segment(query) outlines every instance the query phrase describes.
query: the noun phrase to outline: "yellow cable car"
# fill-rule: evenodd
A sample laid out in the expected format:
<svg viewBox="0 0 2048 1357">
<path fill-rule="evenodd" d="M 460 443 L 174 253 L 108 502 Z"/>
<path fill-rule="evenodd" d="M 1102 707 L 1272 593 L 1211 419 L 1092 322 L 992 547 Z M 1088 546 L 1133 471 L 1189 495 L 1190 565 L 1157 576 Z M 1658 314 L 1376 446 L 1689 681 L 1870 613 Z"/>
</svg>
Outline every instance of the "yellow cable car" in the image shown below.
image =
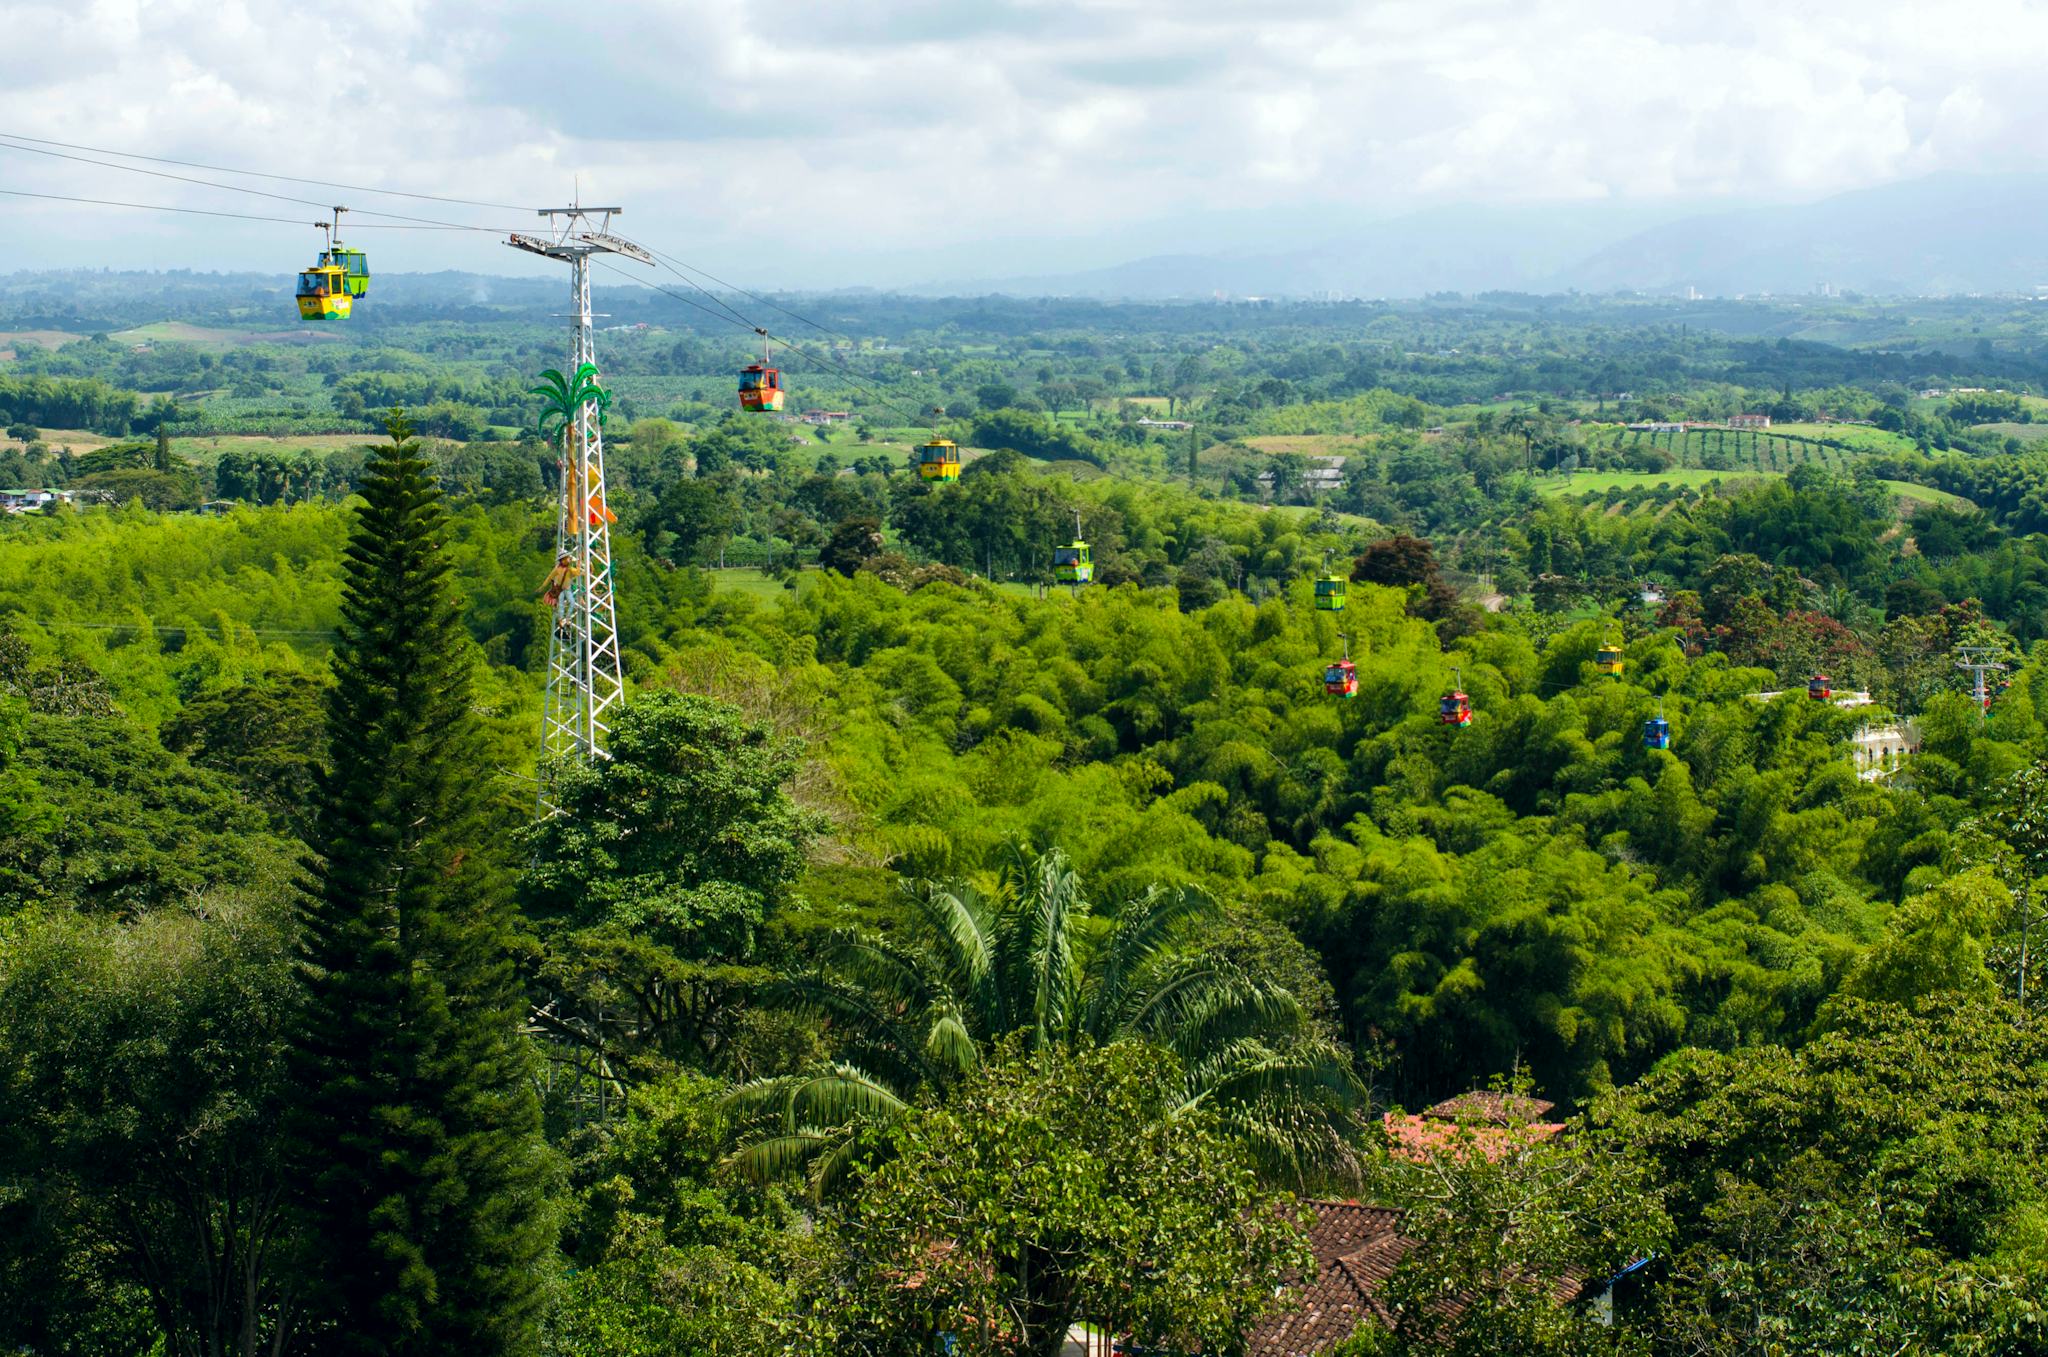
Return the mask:
<svg viewBox="0 0 2048 1357">
<path fill-rule="evenodd" d="M 334 263 L 316 266 L 298 274 L 296 297 L 300 316 L 308 320 L 347 319 L 352 313 L 352 296 L 349 290 L 345 268 Z"/>
<path fill-rule="evenodd" d="M 957 481 L 962 473 L 958 446 L 950 440 L 936 437 L 917 448 L 916 457 L 918 473 L 924 479 L 930 481 Z"/>
<path fill-rule="evenodd" d="M 1624 673 L 1625 664 L 1622 650 L 1617 644 L 1608 643 L 1603 645 L 1596 651 L 1595 665 L 1599 672 L 1606 675 L 1618 677 Z"/>
</svg>

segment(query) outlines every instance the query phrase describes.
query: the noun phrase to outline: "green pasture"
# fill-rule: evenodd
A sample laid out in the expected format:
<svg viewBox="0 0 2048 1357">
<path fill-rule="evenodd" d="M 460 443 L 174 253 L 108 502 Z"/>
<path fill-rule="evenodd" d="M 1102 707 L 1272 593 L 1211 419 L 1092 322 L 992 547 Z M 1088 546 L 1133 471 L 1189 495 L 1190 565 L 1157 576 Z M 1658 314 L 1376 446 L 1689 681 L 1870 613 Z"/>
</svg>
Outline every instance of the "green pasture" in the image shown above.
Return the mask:
<svg viewBox="0 0 2048 1357">
<path fill-rule="evenodd" d="M 1736 472 L 1690 469 L 1674 469 L 1654 472 L 1601 471 L 1576 473 L 1566 476 L 1544 478 L 1538 485 L 1538 492 L 1547 497 L 1572 497 L 1640 488 L 1697 489 L 1717 488 L 1730 491 L 1742 483 L 1781 478 L 1784 472 L 1755 470 Z M 1882 482 L 1894 496 L 1910 502 L 1968 507 L 1971 501 L 1934 488 L 1904 481 L 1886 480 Z"/>
</svg>

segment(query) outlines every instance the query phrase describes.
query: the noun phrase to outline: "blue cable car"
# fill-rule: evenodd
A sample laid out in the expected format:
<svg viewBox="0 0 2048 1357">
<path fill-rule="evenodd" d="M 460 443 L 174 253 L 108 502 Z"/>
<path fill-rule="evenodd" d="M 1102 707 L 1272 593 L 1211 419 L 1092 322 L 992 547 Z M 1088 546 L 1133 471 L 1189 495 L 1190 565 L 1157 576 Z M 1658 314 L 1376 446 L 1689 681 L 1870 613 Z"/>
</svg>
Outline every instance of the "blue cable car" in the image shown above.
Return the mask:
<svg viewBox="0 0 2048 1357">
<path fill-rule="evenodd" d="M 1646 721 L 1643 726 L 1642 741 L 1644 747 L 1648 749 L 1669 750 L 1671 742 L 1671 730 L 1668 721 L 1659 715 Z"/>
</svg>

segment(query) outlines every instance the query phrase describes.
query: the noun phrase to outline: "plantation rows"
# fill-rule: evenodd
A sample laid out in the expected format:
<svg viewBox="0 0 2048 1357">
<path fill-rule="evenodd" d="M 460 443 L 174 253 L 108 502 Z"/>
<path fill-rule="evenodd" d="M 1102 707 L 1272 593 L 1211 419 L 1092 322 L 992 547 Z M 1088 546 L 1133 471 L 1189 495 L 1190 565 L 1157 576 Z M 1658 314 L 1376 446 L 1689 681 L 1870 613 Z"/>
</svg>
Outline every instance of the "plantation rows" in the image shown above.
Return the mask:
<svg viewBox="0 0 2048 1357">
<path fill-rule="evenodd" d="M 1797 465 L 1813 463 L 1832 469 L 1847 469 L 1861 454 L 1832 442 L 1768 431 L 1698 429 L 1679 432 L 1599 430 L 1588 441 L 1588 451 L 1595 460 L 1617 455 L 1626 460 L 1633 454 L 1659 449 L 1669 452 L 1680 469 L 1787 472 Z"/>
</svg>

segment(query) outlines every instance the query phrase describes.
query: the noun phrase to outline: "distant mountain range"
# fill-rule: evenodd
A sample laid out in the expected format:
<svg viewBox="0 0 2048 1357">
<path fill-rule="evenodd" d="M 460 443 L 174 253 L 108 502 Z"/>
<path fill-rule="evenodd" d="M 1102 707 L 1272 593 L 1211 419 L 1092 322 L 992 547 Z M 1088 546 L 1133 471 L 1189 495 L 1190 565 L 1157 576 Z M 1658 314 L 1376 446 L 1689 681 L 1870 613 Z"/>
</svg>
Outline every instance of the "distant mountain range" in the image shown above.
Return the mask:
<svg viewBox="0 0 2048 1357">
<path fill-rule="evenodd" d="M 1232 297 L 1414 297 L 1436 292 L 1644 292 L 1683 295 L 1689 287 L 1706 296 L 1807 293 L 1823 288 L 1886 295 L 2032 291 L 2048 279 L 2048 176 L 1973 176 L 1944 174 L 1795 204 L 1768 203 L 1677 215 L 1635 205 L 1555 205 L 1442 209 L 1358 225 L 1312 246 L 1269 252 L 1161 255 L 1083 272 L 1002 278 L 955 278 L 904 290 L 921 295 L 1002 294 L 1140 299 Z"/>
</svg>

